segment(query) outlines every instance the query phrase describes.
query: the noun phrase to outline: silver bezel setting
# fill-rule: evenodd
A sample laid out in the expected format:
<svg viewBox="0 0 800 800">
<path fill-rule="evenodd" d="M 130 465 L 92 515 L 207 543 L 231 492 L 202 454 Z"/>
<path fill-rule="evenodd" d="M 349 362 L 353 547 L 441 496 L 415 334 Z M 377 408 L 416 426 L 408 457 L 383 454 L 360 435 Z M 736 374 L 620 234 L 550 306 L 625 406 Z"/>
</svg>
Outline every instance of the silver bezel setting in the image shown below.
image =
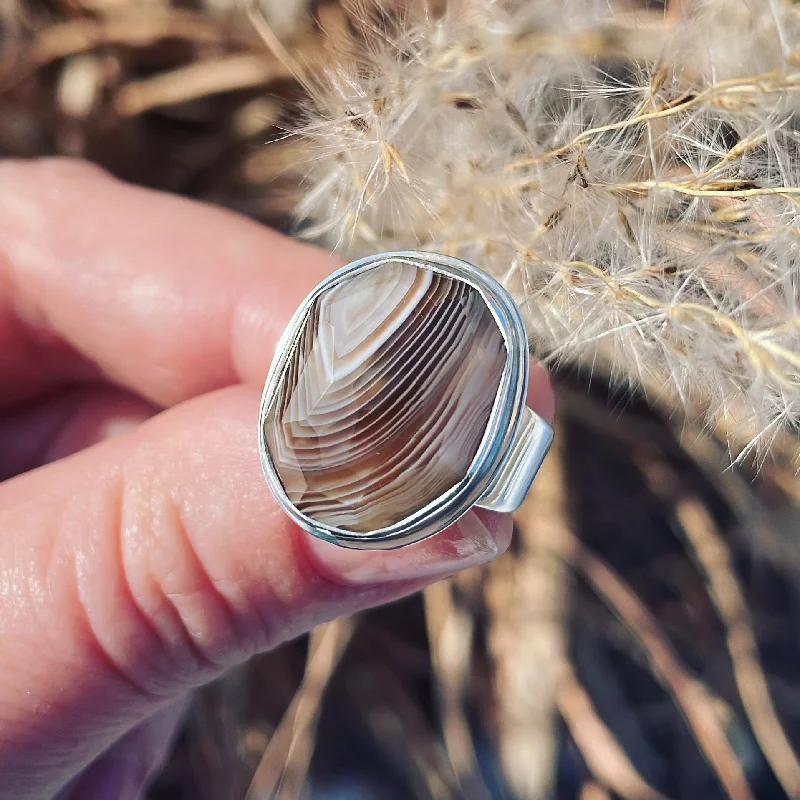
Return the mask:
<svg viewBox="0 0 800 800">
<path fill-rule="evenodd" d="M 315 287 L 296 311 L 280 339 L 264 386 L 259 417 L 259 451 L 266 480 L 280 505 L 297 525 L 320 539 L 345 547 L 357 549 L 393 549 L 424 539 L 445 529 L 480 501 L 496 482 L 511 453 L 512 445 L 520 430 L 529 378 L 528 342 L 524 324 L 518 309 L 507 291 L 493 278 L 469 263 L 453 257 L 419 251 L 401 251 L 378 254 L 357 260 L 335 271 Z M 506 344 L 506 362 L 484 435 L 466 475 L 459 483 L 424 507 L 393 525 L 367 533 L 358 533 L 329 526 L 311 519 L 298 510 L 288 498 L 276 471 L 266 442 L 265 423 L 313 304 L 325 292 L 354 276 L 379 267 L 389 261 L 400 261 L 463 281 L 479 292 L 494 318 Z"/>
</svg>

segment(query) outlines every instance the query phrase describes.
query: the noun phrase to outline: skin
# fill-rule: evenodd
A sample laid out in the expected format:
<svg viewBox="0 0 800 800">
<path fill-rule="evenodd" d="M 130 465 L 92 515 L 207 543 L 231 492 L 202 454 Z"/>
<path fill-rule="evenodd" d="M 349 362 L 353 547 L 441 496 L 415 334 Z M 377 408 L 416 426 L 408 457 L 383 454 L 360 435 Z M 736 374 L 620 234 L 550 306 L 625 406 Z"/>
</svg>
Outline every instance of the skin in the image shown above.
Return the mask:
<svg viewBox="0 0 800 800">
<path fill-rule="evenodd" d="M 460 569 L 486 561 L 509 546 L 512 520 L 504 515 L 472 510 L 450 529 L 417 545 L 393 552 L 349 552 L 318 541 L 296 528 L 278 508 L 261 474 L 255 435 L 260 393 L 278 335 L 307 292 L 340 262 L 311 246 L 300 244 L 232 213 L 124 184 L 79 161 L 52 160 L 0 165 L 0 509 L 0 798 L 137 798 L 164 757 L 190 691 L 257 652 L 272 648 L 334 617 L 395 600 Z M 551 421 L 555 403 L 544 371 L 534 367 L 528 404 Z"/>
</svg>

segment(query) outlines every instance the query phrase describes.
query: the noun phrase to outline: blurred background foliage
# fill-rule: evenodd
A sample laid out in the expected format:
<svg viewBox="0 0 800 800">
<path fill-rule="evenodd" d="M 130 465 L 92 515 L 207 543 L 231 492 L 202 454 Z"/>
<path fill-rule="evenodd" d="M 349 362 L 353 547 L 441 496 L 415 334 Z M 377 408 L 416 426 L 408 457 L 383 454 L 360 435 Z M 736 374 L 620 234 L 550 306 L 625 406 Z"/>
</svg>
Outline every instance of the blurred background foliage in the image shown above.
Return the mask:
<svg viewBox="0 0 800 800">
<path fill-rule="evenodd" d="M 633 391 L 615 389 L 598 372 L 564 365 L 554 375 L 559 405 L 556 444 L 517 519 L 513 549 L 493 563 L 434 586 L 419 597 L 317 629 L 311 636 L 259 657 L 197 694 L 172 757 L 151 792 L 151 800 L 225 800 L 239 798 L 340 798 L 372 800 L 525 798 L 800 798 L 800 592 L 800 482 L 785 458 L 731 467 L 724 443 L 676 415 L 667 420 Z M 298 165 L 307 157 L 302 140 L 288 135 L 305 95 L 280 56 L 284 49 L 310 65 L 331 63 L 337 49 L 330 42 L 347 34 L 353 7 L 345 0 L 264 0 L 257 26 L 233 0 L 0 0 L 0 156 L 29 158 L 57 154 L 90 159 L 127 180 L 219 204 L 287 231 L 300 193 Z M 669 20 L 684 4 L 629 1 L 625 7 Z M 376 12 L 386 19 L 399 12 L 398 0 L 384 0 Z"/>
</svg>

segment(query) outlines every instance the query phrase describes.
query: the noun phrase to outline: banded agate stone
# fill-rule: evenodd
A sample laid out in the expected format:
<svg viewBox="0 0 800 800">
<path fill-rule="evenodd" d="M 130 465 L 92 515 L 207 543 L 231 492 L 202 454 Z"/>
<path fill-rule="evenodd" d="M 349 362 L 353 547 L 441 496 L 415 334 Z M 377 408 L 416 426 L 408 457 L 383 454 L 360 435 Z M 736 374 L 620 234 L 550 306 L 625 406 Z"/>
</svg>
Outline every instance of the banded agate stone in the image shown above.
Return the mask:
<svg viewBox="0 0 800 800">
<path fill-rule="evenodd" d="M 353 532 L 370 532 L 398 522 L 442 495 L 465 477 L 484 434 L 504 368 L 507 353 L 503 336 L 479 292 L 463 282 L 405 262 L 390 261 L 332 287 L 314 302 L 265 422 L 265 436 L 276 471 L 291 503 L 312 520 Z"/>
</svg>

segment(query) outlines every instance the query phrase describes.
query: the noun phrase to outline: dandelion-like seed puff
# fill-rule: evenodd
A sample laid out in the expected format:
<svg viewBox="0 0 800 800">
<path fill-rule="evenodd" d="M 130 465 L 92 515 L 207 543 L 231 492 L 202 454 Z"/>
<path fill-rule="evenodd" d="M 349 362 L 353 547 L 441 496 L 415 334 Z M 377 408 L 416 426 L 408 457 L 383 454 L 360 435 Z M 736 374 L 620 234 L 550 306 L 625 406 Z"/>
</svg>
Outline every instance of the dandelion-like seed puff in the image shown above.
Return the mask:
<svg viewBox="0 0 800 800">
<path fill-rule="evenodd" d="M 350 34 L 331 67 L 315 80 L 313 105 L 301 134 L 309 146 L 305 193 L 298 211 L 310 235 L 353 256 L 378 250 L 422 248 L 459 256 L 481 266 L 503 282 L 524 311 L 536 352 L 545 360 L 579 362 L 644 388 L 653 400 L 699 417 L 728 438 L 733 458 L 777 450 L 800 468 L 796 438 L 800 420 L 800 8 L 782 0 L 722 0 L 668 4 L 668 13 L 610 12 L 608 2 L 531 0 L 517 6 L 479 1 L 440 13 L 426 9 L 389 22 L 367 6 L 359 16 L 362 31 Z"/>
</svg>

